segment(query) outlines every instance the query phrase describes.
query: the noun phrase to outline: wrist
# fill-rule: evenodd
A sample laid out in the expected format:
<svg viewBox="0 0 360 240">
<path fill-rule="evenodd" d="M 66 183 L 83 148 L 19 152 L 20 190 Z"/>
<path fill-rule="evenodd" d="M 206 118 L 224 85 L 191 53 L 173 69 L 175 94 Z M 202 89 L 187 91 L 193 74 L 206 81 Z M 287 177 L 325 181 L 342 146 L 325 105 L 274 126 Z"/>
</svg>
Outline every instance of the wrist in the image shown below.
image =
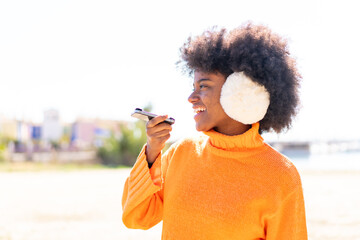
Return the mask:
<svg viewBox="0 0 360 240">
<path fill-rule="evenodd" d="M 156 159 L 159 155 L 161 152 L 161 148 L 160 150 L 154 149 L 149 145 L 147 143 L 145 150 L 146 159 L 149 165 L 149 169 L 153 163 L 154 163 Z"/>
</svg>

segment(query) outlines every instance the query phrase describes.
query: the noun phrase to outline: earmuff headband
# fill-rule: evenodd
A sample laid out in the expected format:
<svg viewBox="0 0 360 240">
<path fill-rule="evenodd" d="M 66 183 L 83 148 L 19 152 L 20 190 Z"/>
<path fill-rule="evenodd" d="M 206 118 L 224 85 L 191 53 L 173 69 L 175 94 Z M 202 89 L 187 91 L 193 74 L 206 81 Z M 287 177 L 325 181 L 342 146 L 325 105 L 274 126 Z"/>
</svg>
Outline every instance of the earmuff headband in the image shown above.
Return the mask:
<svg viewBox="0 0 360 240">
<path fill-rule="evenodd" d="M 227 115 L 231 118 L 235 120 L 244 124 L 252 124 L 258 122 L 263 119 L 266 113 L 270 103 L 270 95 L 265 87 L 255 82 L 247 76 L 242 72 L 234 72 L 228 77 L 222 87 L 220 99 L 220 103 L 224 110 Z"/>
</svg>

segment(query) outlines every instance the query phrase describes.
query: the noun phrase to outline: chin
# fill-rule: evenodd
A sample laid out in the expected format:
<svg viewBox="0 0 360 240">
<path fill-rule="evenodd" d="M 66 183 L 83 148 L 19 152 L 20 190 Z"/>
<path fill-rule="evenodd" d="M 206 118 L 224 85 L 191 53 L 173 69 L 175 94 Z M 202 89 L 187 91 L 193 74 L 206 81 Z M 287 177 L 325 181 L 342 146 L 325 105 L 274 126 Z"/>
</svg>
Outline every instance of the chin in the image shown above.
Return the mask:
<svg viewBox="0 0 360 240">
<path fill-rule="evenodd" d="M 201 124 L 197 123 L 196 124 L 196 130 L 200 132 L 205 132 L 211 130 L 211 128 L 209 128 Z"/>
</svg>

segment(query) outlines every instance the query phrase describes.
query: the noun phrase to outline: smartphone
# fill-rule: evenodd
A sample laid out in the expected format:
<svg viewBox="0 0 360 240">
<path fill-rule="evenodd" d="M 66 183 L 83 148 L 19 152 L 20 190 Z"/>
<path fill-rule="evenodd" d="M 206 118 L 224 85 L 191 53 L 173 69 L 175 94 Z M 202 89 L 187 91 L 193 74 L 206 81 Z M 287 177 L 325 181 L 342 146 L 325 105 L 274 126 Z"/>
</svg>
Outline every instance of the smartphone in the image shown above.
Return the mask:
<svg viewBox="0 0 360 240">
<path fill-rule="evenodd" d="M 136 108 L 134 112 L 131 115 L 131 116 L 142 120 L 147 122 L 148 121 L 157 116 L 159 116 L 158 115 L 148 112 L 145 111 L 140 108 Z M 170 117 L 171 118 L 167 118 L 164 122 L 165 122 L 171 125 L 175 123 L 175 119 Z"/>
</svg>

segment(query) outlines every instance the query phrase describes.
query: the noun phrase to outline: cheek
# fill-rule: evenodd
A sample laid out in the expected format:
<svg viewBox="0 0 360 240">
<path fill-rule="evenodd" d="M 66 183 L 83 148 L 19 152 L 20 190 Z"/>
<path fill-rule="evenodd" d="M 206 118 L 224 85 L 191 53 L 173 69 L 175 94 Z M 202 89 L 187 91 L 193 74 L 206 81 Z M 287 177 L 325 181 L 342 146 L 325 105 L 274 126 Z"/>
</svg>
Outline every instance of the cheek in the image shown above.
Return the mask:
<svg viewBox="0 0 360 240">
<path fill-rule="evenodd" d="M 212 99 L 215 105 L 216 102 L 216 104 L 220 104 L 220 102 L 221 88 L 222 87 L 218 86 L 213 90 L 212 95 Z"/>
<path fill-rule="evenodd" d="M 202 100 L 202 102 L 208 106 L 209 107 L 213 107 L 219 105 L 220 105 L 220 92 L 213 90 L 208 90 L 210 91 L 203 92 L 201 96 Z"/>
<path fill-rule="evenodd" d="M 216 95 L 218 94 L 214 95 L 209 99 L 209 103 L 212 108 L 217 111 L 222 111 L 222 109 L 220 101 L 220 95 Z"/>
</svg>

